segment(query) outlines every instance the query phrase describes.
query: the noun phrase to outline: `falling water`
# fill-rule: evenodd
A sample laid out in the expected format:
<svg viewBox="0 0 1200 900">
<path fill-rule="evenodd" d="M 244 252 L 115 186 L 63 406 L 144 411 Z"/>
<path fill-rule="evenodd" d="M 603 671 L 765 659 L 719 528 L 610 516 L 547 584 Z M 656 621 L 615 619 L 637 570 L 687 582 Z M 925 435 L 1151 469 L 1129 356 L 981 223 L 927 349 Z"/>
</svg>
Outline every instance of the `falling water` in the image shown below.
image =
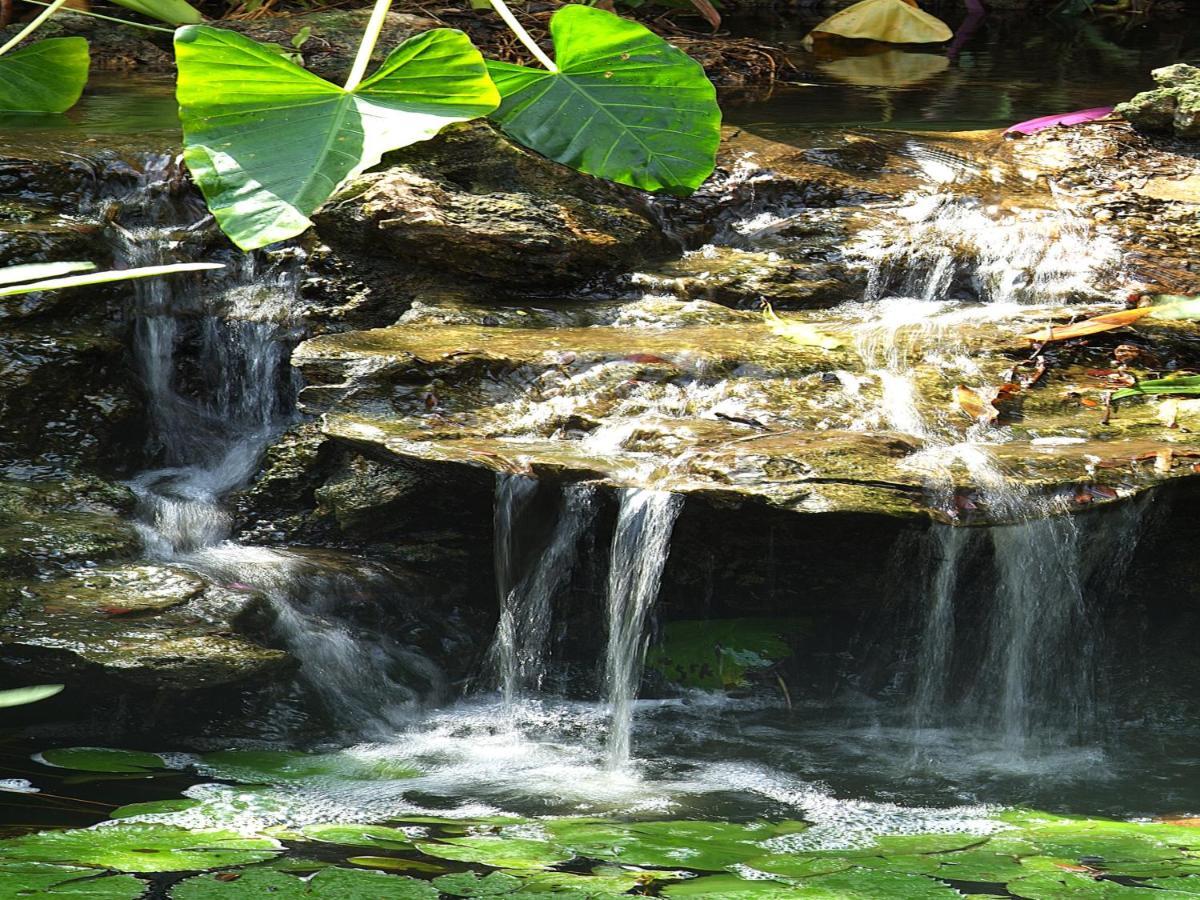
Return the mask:
<svg viewBox="0 0 1200 900">
<path fill-rule="evenodd" d="M 945 707 L 955 641 L 955 605 L 964 559 L 972 534 L 971 529 L 942 525 L 934 525 L 928 539 L 934 548 L 936 559 L 921 561 L 932 566 L 932 575 L 927 591 L 922 638 L 918 648 L 912 706 L 913 725 L 917 732 L 939 719 Z"/>
<path fill-rule="evenodd" d="M 605 677 L 606 690 L 611 722 L 608 748 L 609 768 L 621 768 L 629 762 L 631 748 L 633 703 L 640 680 L 646 648 L 645 624 L 649 612 L 657 598 L 662 574 L 668 556 L 671 532 L 683 502 L 680 495 L 646 489 L 623 489 L 620 493 L 620 508 L 611 550 L 607 596 L 608 630 Z"/>
<path fill-rule="evenodd" d="M 525 485 L 515 489 L 512 482 L 537 482 L 518 476 L 500 476 L 497 492 L 496 527 L 497 580 L 501 590 L 499 619 L 489 654 L 492 666 L 496 670 L 505 705 L 510 705 L 526 691 L 540 691 L 546 674 L 546 656 L 552 612 L 552 601 L 569 580 L 574 569 L 578 543 L 596 516 L 595 487 L 589 484 L 575 484 L 564 487 L 558 516 L 549 542 L 528 573 L 513 585 L 513 524 L 515 508 L 529 502 Z"/>
<path fill-rule="evenodd" d="M 1003 469 L 992 448 L 1007 439 L 1003 430 L 974 424 L 965 432 L 953 422 L 921 412 L 906 334 L 919 331 L 927 345 L 941 327 L 940 353 L 954 359 L 954 333 L 946 330 L 948 297 L 976 297 L 999 315 L 1014 304 L 1057 302 L 1096 294 L 1093 283 L 1117 258 L 1110 243 L 1092 232 L 1089 222 L 1055 204 L 1028 207 L 992 204 L 952 187 L 963 176 L 979 180 L 981 173 L 947 168 L 939 154 L 924 154 L 915 146 L 912 155 L 927 173 L 929 188 L 911 195 L 906 228 L 863 234 L 855 251 L 870 261 L 865 301 L 879 312 L 861 334 L 858 350 L 882 389 L 878 415 L 887 426 L 918 438 L 925 446 L 903 464 L 922 473 L 932 506 L 955 518 L 954 489 L 963 470 L 976 489 L 973 501 L 1000 524 L 985 530 L 958 525 L 934 525 L 927 534 L 927 553 L 919 555 L 926 584 L 910 712 L 918 742 L 924 729 L 954 719 L 987 726 L 1007 748 L 1021 753 L 1030 741 L 1073 739 L 1086 735 L 1096 719 L 1094 630 L 1087 584 L 1103 559 L 1090 551 L 1066 500 L 1034 494 Z M 959 611 L 976 600 L 966 589 L 965 569 L 989 546 L 993 573 L 978 608 L 965 617 L 981 634 L 960 634 Z M 974 665 L 955 665 L 956 651 L 979 645 Z M 956 684 L 957 674 L 975 673 L 967 690 Z M 883 299 L 889 291 L 898 291 L 904 299 Z"/>
<path fill-rule="evenodd" d="M 289 349 L 301 334 L 288 312 L 295 307 L 299 254 L 287 251 L 270 255 L 230 255 L 223 279 L 206 281 L 202 291 L 165 278 L 134 282 L 134 361 L 145 390 L 155 466 L 132 479 L 131 486 L 139 500 L 139 527 L 149 556 L 192 569 L 227 588 L 263 594 L 275 613 L 275 636 L 301 663 L 301 676 L 334 719 L 353 727 L 393 719 L 392 710 L 442 689 L 443 675 L 419 653 L 353 622 L 346 615 L 357 607 L 396 604 L 404 591 L 387 574 L 364 565 L 350 570 L 341 561 L 240 545 L 230 540 L 233 524 L 223 498 L 251 480 L 266 446 L 290 423 L 296 387 L 288 362 Z M 121 220 L 112 225 L 115 257 L 125 266 L 153 265 L 185 259 L 189 235 L 211 223 L 170 189 L 178 162 L 166 157 L 148 161 L 140 183 L 123 201 Z"/>
</svg>

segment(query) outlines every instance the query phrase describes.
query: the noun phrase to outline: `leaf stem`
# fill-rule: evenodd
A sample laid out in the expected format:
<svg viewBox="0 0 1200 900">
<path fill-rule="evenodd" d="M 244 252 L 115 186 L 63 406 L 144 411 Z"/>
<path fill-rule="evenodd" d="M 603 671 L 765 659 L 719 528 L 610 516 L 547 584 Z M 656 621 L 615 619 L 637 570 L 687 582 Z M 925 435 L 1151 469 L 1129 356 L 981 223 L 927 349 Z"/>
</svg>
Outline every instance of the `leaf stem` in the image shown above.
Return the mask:
<svg viewBox="0 0 1200 900">
<path fill-rule="evenodd" d="M 372 13 L 365 30 L 350 73 L 345 84 L 344 89 L 348 92 L 355 90 L 363 79 L 386 19 L 386 15 L 391 5 L 391 0 L 376 0 Z"/>
<path fill-rule="evenodd" d="M 17 34 L 0 48 L 0 56 L 7 52 L 31 34 L 39 27 L 56 11 L 64 4 L 67 0 L 55 0 Z"/>
<path fill-rule="evenodd" d="M 493 8 L 500 16 L 505 23 L 543 67 L 553 73 L 558 72 L 558 68 L 554 61 L 543 51 L 516 18 L 503 0 L 489 0 Z"/>
</svg>

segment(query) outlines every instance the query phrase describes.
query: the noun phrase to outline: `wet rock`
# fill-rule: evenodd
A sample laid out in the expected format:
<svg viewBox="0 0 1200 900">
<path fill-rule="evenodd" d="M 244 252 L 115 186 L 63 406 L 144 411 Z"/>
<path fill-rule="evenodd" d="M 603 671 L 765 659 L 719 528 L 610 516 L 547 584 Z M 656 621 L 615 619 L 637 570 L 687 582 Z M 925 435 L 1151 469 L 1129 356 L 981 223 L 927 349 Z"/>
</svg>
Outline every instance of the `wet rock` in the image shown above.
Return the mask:
<svg viewBox="0 0 1200 900">
<path fill-rule="evenodd" d="M 130 689 L 192 693 L 248 681 L 261 682 L 288 671 L 293 664 L 285 652 L 261 646 L 231 632 L 236 621 L 253 616 L 252 610 L 262 601 L 256 593 L 211 586 L 192 571 L 147 563 L 66 569 L 61 575 L 9 580 L 0 585 L 0 600 L 7 609 L 0 621 L 0 663 L 78 683 L 85 689 L 118 693 Z"/>
<path fill-rule="evenodd" d="M 1141 93 L 1116 107 L 1115 113 L 1127 119 L 1140 129 L 1153 132 L 1173 132 L 1179 137 L 1189 139 L 1200 138 L 1200 69 L 1186 64 L 1178 64 L 1155 70 L 1152 74 L 1159 87 L 1153 90 Z"/>
<path fill-rule="evenodd" d="M 139 552 L 141 544 L 137 532 L 124 515 L 133 507 L 133 497 L 124 488 L 91 478 L 68 477 L 35 481 L 0 480 L 0 570 L 11 573 L 46 571 L 62 565 L 128 558 Z"/>
<path fill-rule="evenodd" d="M 518 147 L 484 124 L 450 130 L 440 137 L 398 155 L 388 169 L 361 177 L 343 188 L 314 219 L 320 237 L 335 251 L 350 257 L 372 257 L 377 265 L 386 261 L 400 275 L 419 269 L 485 283 L 512 293 L 574 285 L 601 272 L 627 270 L 642 261 L 673 254 L 677 248 L 656 222 L 642 194 L 578 174 Z"/>
</svg>

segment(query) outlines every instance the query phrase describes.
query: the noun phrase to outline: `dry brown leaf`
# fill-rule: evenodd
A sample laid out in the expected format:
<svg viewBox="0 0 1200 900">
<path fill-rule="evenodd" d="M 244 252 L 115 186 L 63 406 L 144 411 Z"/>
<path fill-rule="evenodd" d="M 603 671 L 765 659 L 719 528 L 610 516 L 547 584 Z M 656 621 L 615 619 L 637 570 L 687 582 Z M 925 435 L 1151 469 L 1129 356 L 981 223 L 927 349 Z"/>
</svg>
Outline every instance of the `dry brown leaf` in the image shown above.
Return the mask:
<svg viewBox="0 0 1200 900">
<path fill-rule="evenodd" d="M 955 408 L 976 420 L 988 424 L 994 422 L 999 416 L 999 412 L 992 403 L 975 390 L 963 385 L 957 385 L 953 392 L 953 403 Z"/>
<path fill-rule="evenodd" d="M 1068 325 L 1052 327 L 1047 330 L 1025 335 L 1026 339 L 1038 343 L 1067 340 L 1109 331 L 1129 325 L 1146 316 L 1153 311 L 1153 307 L 1123 310 L 1098 316 Z"/>
</svg>

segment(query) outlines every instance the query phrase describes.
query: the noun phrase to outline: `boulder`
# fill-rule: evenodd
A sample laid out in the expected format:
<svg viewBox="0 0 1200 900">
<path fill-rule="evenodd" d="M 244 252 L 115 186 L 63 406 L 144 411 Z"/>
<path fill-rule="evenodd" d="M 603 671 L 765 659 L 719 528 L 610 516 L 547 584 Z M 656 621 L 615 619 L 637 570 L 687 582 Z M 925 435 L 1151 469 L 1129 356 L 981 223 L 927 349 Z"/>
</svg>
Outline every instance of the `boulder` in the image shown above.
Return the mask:
<svg viewBox="0 0 1200 900">
<path fill-rule="evenodd" d="M 1191 139 L 1200 138 L 1200 69 L 1186 64 L 1178 64 L 1155 70 L 1152 74 L 1159 87 L 1142 93 L 1115 107 L 1115 113 L 1127 119 L 1140 129 L 1152 132 L 1172 132 L 1180 138 Z"/>
<path fill-rule="evenodd" d="M 449 130 L 437 138 L 395 156 L 388 168 L 350 181 L 314 218 L 320 238 L 343 257 L 370 257 L 377 267 L 392 267 L 393 277 L 423 271 L 435 274 L 444 285 L 457 280 L 488 285 L 491 289 L 514 294 L 572 286 L 600 273 L 625 271 L 646 260 L 673 255 L 678 249 L 659 224 L 644 194 L 573 172 L 509 142 L 489 126 L 480 124 Z"/>
</svg>

